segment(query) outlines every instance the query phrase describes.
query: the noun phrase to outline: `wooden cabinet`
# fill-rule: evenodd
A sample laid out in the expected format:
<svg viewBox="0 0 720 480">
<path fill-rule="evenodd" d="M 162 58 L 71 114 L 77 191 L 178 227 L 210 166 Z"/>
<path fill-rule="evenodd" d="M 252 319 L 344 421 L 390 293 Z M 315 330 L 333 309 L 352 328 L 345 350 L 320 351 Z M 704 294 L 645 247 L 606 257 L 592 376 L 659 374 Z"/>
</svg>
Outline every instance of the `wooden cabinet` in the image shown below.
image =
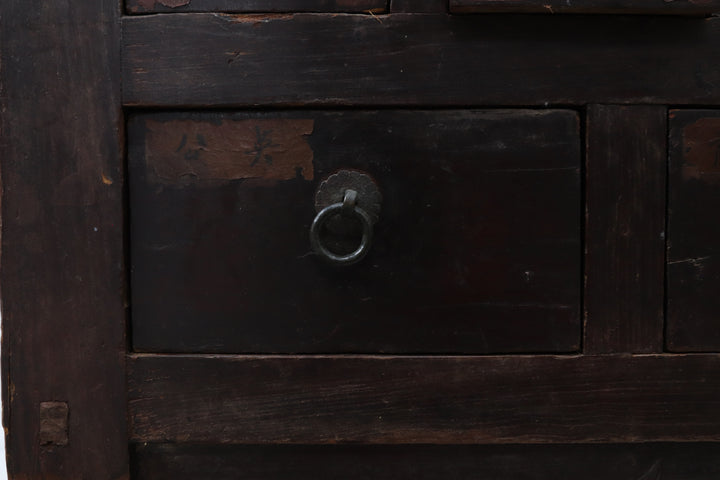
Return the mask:
<svg viewBox="0 0 720 480">
<path fill-rule="evenodd" d="M 717 2 L 586 2 L 582 4 L 461 0 L 322 1 L 160 0 L 53 2 L 38 10 L 10 0 L 0 16 L 1 82 L 3 391 L 10 477 L 20 479 L 397 479 L 552 478 L 702 480 L 720 478 L 720 364 L 714 255 L 719 239 L 713 213 L 720 196 L 715 174 L 720 123 L 720 20 L 709 15 Z M 377 188 L 370 251 L 350 267 L 331 265 L 311 248 L 310 229 L 323 204 L 315 198 L 339 174 L 364 176 Z M 356 245 L 365 234 L 360 224 L 330 227 L 319 235 L 332 246 Z M 330 196 L 346 213 L 365 206 L 344 188 Z M 579 15 L 524 15 L 539 10 Z"/>
</svg>

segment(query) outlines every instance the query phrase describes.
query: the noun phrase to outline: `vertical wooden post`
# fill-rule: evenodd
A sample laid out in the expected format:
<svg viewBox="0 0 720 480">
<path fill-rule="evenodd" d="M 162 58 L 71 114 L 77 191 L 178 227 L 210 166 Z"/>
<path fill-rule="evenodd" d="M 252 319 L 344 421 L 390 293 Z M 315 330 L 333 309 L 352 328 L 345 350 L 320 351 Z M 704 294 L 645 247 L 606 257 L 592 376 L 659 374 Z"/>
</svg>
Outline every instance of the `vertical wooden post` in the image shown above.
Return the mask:
<svg viewBox="0 0 720 480">
<path fill-rule="evenodd" d="M 664 106 L 636 106 L 592 105 L 587 110 L 586 261 L 584 352 L 592 354 L 619 353 L 650 353 L 663 351 L 663 339 L 666 179 L 667 111 Z"/>
<path fill-rule="evenodd" d="M 17 0 L 3 1 L 0 24 L 1 94 L 2 224 L 2 266 L 3 374 L 8 465 L 11 479 L 128 479 L 126 422 L 123 233 L 122 121 L 119 94 L 119 3 L 115 0 L 72 1 L 56 0 L 33 5 Z"/>
</svg>

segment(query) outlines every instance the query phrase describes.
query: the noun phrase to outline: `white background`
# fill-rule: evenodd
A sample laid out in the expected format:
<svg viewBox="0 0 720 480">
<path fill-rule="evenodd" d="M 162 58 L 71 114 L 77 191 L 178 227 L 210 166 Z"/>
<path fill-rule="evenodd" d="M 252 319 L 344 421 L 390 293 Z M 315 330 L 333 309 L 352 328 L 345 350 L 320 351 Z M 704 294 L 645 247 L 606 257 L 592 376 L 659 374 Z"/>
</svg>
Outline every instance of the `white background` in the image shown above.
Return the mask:
<svg viewBox="0 0 720 480">
<path fill-rule="evenodd" d="M 2 452 L 2 459 L 0 462 L 0 480 L 8 480 L 5 458 L 5 441 L 4 434 L 0 434 L 0 452 Z M 2 380 L 4 385 L 8 385 L 7 384 L 4 377 Z M 0 326 L 0 338 L 2 335 L 2 330 Z M 1 316 L 0 318 L 0 325 L 1 323 Z"/>
</svg>

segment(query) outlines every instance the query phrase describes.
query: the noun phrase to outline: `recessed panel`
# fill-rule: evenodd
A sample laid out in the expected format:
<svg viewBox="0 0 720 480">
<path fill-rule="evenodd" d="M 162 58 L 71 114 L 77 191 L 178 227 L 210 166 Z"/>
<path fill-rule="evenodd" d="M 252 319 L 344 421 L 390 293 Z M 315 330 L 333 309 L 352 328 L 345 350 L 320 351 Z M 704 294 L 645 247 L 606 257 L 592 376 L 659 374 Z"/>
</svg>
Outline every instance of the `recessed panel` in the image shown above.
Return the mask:
<svg viewBox="0 0 720 480">
<path fill-rule="evenodd" d="M 135 351 L 273 353 L 440 353 L 561 352 L 578 350 L 580 335 L 580 147 L 577 115 L 570 111 L 497 110 L 491 111 L 381 111 L 301 111 L 254 113 L 165 113 L 132 116 L 129 127 L 132 336 Z M 341 171 L 362 174 L 376 186 L 380 200 L 367 255 L 351 266 L 332 265 L 311 247 L 310 228 L 319 211 L 314 199 L 322 182 Z M 363 243 L 362 219 L 355 216 L 355 223 L 321 231 L 321 243 L 343 255 Z"/>
<path fill-rule="evenodd" d="M 720 110 L 677 110 L 670 113 L 670 127 L 667 280 L 667 345 L 673 351 L 697 352 L 704 351 L 720 351 L 720 246 L 720 221 L 718 215 L 720 208 Z"/>
</svg>

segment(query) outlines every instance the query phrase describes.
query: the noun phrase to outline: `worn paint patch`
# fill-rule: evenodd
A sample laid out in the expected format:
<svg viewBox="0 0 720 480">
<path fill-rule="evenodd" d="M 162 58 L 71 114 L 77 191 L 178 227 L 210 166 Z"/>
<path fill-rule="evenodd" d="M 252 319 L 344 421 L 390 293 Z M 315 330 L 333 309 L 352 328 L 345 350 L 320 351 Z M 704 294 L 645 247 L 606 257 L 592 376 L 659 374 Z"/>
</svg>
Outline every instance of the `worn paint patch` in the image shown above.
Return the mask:
<svg viewBox="0 0 720 480">
<path fill-rule="evenodd" d="M 168 184 L 180 184 L 196 181 L 247 179 L 287 180 L 300 177 L 309 180 L 313 180 L 313 152 L 305 137 L 313 132 L 314 119 L 248 119 L 243 120 L 224 120 L 219 122 L 184 120 L 154 121 L 149 119 L 146 123 L 146 160 L 150 181 Z"/>
<path fill-rule="evenodd" d="M 67 402 L 40 402 L 40 428 L 39 435 L 40 445 L 47 446 L 53 445 L 58 446 L 68 445 L 68 424 L 69 408 Z"/>
<path fill-rule="evenodd" d="M 682 175 L 684 179 L 698 179 L 705 182 L 720 183 L 720 118 L 701 118 L 683 128 L 683 152 Z"/>
</svg>

